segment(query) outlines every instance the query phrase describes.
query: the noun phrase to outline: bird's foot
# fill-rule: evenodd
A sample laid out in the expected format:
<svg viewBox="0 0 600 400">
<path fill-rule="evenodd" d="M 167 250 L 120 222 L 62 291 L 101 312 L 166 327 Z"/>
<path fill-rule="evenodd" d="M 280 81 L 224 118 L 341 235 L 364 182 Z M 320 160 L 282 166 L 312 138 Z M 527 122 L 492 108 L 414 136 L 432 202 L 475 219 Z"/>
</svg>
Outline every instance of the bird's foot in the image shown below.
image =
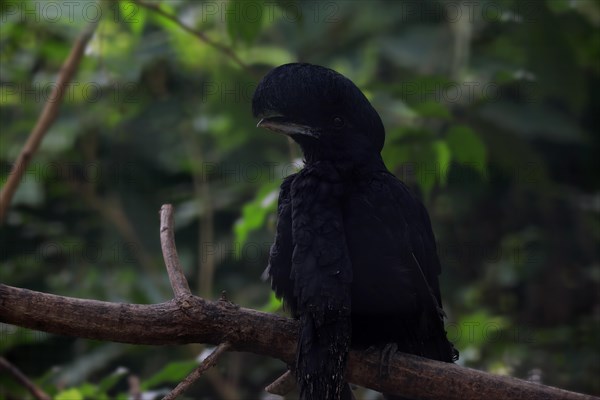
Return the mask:
<svg viewBox="0 0 600 400">
<path fill-rule="evenodd" d="M 386 378 L 390 376 L 390 360 L 398 350 L 398 347 L 396 343 L 387 343 L 381 350 L 379 369 L 379 377 Z"/>
</svg>

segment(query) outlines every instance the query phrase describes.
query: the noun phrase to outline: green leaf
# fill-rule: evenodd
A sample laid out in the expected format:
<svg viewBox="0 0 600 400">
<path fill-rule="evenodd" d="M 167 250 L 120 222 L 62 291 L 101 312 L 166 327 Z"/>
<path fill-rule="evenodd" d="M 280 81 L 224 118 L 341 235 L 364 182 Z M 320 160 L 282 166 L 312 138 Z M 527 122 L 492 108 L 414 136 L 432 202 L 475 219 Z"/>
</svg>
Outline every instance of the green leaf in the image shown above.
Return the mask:
<svg viewBox="0 0 600 400">
<path fill-rule="evenodd" d="M 158 25 L 163 27 L 166 31 L 172 34 L 180 33 L 181 27 L 175 22 L 169 19 L 164 16 L 157 13 L 150 13 L 151 17 Z M 159 2 L 159 8 L 165 13 L 171 15 L 176 16 L 176 12 L 174 7 L 168 2 Z M 185 34 L 189 34 L 184 32 Z"/>
<path fill-rule="evenodd" d="M 89 383 L 82 383 L 79 387 L 78 389 L 85 399 L 93 398 L 95 400 L 103 400 L 107 398 L 106 394 L 104 393 L 100 393 L 97 386 Z"/>
<path fill-rule="evenodd" d="M 255 199 L 244 205 L 242 211 L 242 217 L 235 223 L 234 230 L 236 241 L 239 245 L 235 247 L 238 258 L 241 250 L 248 237 L 249 233 L 262 227 L 267 215 L 274 211 L 277 206 L 278 188 L 279 182 L 274 181 L 267 184 L 260 189 Z"/>
<path fill-rule="evenodd" d="M 441 140 L 438 140 L 432 143 L 436 156 L 437 164 L 438 164 L 440 173 L 439 180 L 442 185 L 445 185 L 447 181 L 447 177 L 451 159 L 451 153 L 449 148 L 445 142 Z"/>
<path fill-rule="evenodd" d="M 456 125 L 451 127 L 446 137 L 446 142 L 451 152 L 453 160 L 460 164 L 471 167 L 477 171 L 484 177 L 486 173 L 487 155 L 485 146 L 479 137 L 470 127 L 463 125 Z"/>
<path fill-rule="evenodd" d="M 421 117 L 440 118 L 440 119 L 449 120 L 451 119 L 451 115 L 447 108 L 441 103 L 436 101 L 426 101 L 415 106 L 415 109 Z"/>
<path fill-rule="evenodd" d="M 239 39 L 243 40 L 249 46 L 259 34 L 262 26 L 262 19 L 265 9 L 263 1 L 231 0 L 226 4 L 225 17 L 228 34 L 234 43 Z"/>
<path fill-rule="evenodd" d="M 264 312 L 267 312 L 272 313 L 277 311 L 281 309 L 282 305 L 282 300 L 278 299 L 273 291 L 272 293 L 271 291 L 268 303 L 261 308 L 260 310 Z"/>
<path fill-rule="evenodd" d="M 57 400 L 84 400 L 84 396 L 79 389 L 75 388 L 72 388 L 61 392 L 56 395 L 54 399 Z"/>
<path fill-rule="evenodd" d="M 382 152 L 382 155 L 386 164 L 390 169 L 394 169 L 403 164 L 412 165 L 412 169 L 416 176 L 417 181 L 426 198 L 430 193 L 436 183 L 446 185 L 448 171 L 451 159 L 451 153 L 445 141 L 439 140 L 432 140 L 428 131 L 422 130 L 411 130 L 411 133 L 404 132 L 403 140 L 387 145 Z"/>
<path fill-rule="evenodd" d="M 168 364 L 160 371 L 141 384 L 141 390 L 147 390 L 152 387 L 167 382 L 176 382 L 180 381 L 188 375 L 198 365 L 196 361 L 181 361 L 177 362 L 173 362 Z"/>
<path fill-rule="evenodd" d="M 472 346 L 479 348 L 485 343 L 493 340 L 497 340 L 501 330 L 505 329 L 508 325 L 506 318 L 499 316 L 493 316 L 484 310 L 463 316 L 457 324 L 446 324 L 446 328 L 448 332 L 448 336 L 457 348 L 466 348 Z"/>
<path fill-rule="evenodd" d="M 431 191 L 437 182 L 443 185 L 446 185 L 448 171 L 451 155 L 446 143 L 440 140 L 436 140 L 420 148 L 419 152 L 416 154 L 418 158 L 416 162 L 416 168 L 417 180 L 423 192 L 425 198 L 429 197 Z"/>
<path fill-rule="evenodd" d="M 146 9 L 142 7 L 130 0 L 126 0 L 124 1 L 120 1 L 119 4 L 120 17 L 125 24 L 129 27 L 136 37 L 139 37 L 144 27 L 146 19 Z"/>
</svg>

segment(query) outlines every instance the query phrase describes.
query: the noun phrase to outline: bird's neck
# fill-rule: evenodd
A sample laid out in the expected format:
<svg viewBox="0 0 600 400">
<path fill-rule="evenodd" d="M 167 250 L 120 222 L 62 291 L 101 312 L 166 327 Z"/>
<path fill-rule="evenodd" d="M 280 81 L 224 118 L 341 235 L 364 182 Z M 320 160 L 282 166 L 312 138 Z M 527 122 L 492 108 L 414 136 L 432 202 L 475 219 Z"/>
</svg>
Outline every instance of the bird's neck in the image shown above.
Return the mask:
<svg viewBox="0 0 600 400">
<path fill-rule="evenodd" d="M 347 177 L 360 175 L 371 172 L 380 171 L 387 171 L 387 170 L 380 154 L 376 153 L 369 157 L 351 158 L 329 158 L 305 157 L 305 165 L 309 167 L 321 162 L 327 162 L 332 164 L 341 175 Z"/>
</svg>

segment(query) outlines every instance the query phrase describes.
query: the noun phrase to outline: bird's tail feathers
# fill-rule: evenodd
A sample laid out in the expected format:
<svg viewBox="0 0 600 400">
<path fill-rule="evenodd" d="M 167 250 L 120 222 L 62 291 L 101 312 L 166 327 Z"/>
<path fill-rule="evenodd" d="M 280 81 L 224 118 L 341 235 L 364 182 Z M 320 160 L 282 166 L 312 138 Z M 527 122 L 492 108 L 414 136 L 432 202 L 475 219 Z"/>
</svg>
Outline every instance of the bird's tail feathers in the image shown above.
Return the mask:
<svg viewBox="0 0 600 400">
<path fill-rule="evenodd" d="M 297 353 L 296 372 L 300 393 L 300 399 L 305 400 L 349 400 L 344 378 L 346 361 L 350 343 L 350 317 L 342 314 L 324 316 L 309 311 L 303 314 L 300 319 L 300 329 Z"/>
</svg>

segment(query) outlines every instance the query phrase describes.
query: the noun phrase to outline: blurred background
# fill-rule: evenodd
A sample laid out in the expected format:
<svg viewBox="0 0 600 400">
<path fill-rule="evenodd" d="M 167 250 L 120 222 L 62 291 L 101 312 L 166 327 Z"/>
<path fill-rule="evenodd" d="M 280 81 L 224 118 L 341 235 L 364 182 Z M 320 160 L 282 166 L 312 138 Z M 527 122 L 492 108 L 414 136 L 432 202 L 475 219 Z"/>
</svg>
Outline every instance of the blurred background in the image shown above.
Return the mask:
<svg viewBox="0 0 600 400">
<path fill-rule="evenodd" d="M 78 34 L 91 22 L 100 21 L 80 66 L 66 92 L 59 115 L 25 173 L 0 232 L 0 281 L 9 285 L 73 297 L 142 304 L 166 301 L 172 297 L 160 250 L 158 210 L 163 203 L 174 203 L 177 248 L 194 294 L 215 300 L 223 290 L 238 305 L 273 312 L 284 312 L 261 277 L 274 233 L 276 197 L 281 179 L 301 166 L 300 150 L 285 138 L 257 129 L 250 110 L 251 95 L 261 77 L 274 66 L 299 60 L 331 67 L 354 81 L 378 109 L 388 132 L 383 156 L 387 166 L 422 198 L 430 212 L 443 268 L 441 282 L 449 336 L 462 354 L 458 364 L 586 393 L 600 394 L 599 298 L 600 184 L 598 177 L 600 81 L 600 2 L 595 0 L 361 1 L 82 1 L 0 1 L 0 184 L 5 185 L 12 166 L 56 83 L 57 74 Z M 170 389 L 196 365 L 196 358 L 210 349 L 200 345 L 165 347 L 135 346 L 67 338 L 0 324 L 0 352 L 57 400 L 123 398 L 137 385 L 147 400 Z M 286 370 L 284 363 L 256 355 L 235 353 L 226 355 L 186 396 L 191 399 L 266 399 L 263 387 Z M 0 374 L 0 397 L 27 400 L 29 395 L 9 377 Z M 357 398 L 378 399 L 378 393 L 363 390 Z"/>
</svg>

